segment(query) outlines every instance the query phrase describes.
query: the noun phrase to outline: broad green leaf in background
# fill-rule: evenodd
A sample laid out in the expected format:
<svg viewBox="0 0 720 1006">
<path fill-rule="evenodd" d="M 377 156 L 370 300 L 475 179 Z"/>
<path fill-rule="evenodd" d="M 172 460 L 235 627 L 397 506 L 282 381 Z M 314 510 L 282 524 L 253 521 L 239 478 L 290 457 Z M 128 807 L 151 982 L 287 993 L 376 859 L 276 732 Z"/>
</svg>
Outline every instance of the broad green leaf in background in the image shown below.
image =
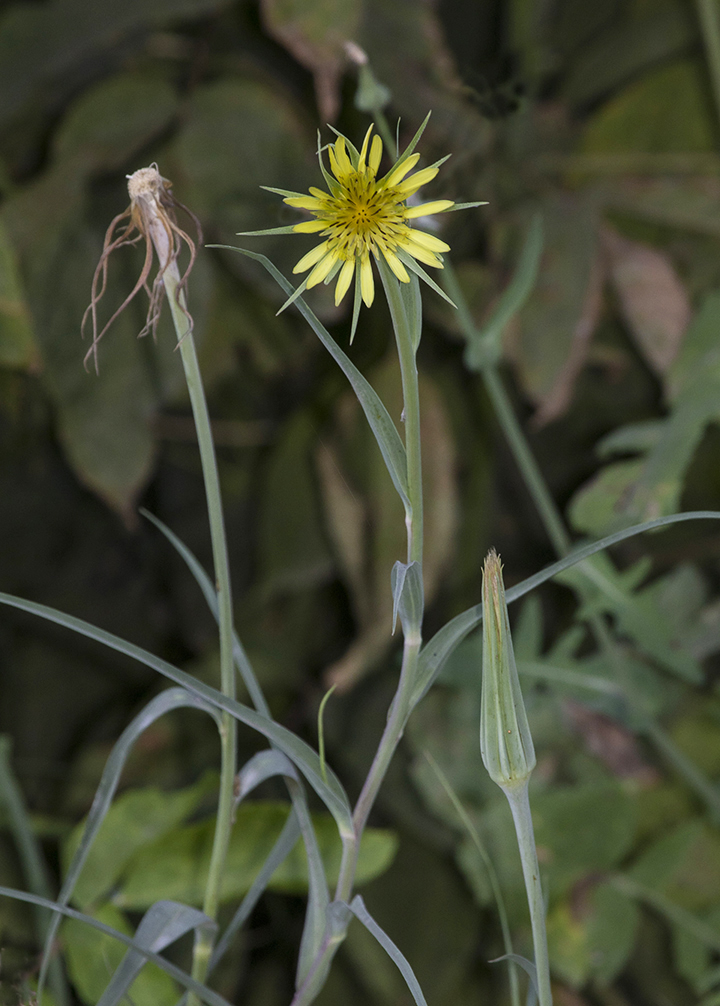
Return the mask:
<svg viewBox="0 0 720 1006">
<path fill-rule="evenodd" d="M 30 4 L 15 4 L 5 9 L 0 21 L 0 124 L 5 125 L 22 111 L 28 103 L 42 95 L 50 104 L 53 84 L 63 80 L 79 63 L 88 62 L 88 76 L 95 76 L 97 65 L 93 58 L 117 45 L 121 41 L 139 31 L 161 25 L 169 19 L 196 18 L 229 5 L 229 0 L 127 0 L 122 3 L 97 4 L 89 0 L 52 0 L 41 7 Z"/>
<path fill-rule="evenodd" d="M 601 883 L 578 897 L 577 907 L 567 901 L 559 905 L 548 915 L 548 943 L 552 969 L 574 988 L 580 988 L 593 978 L 602 986 L 609 984 L 623 968 L 633 950 L 640 913 L 636 904 L 608 885 Z"/>
<path fill-rule="evenodd" d="M 687 910 L 694 912 L 707 910 L 720 903 L 720 838 L 717 831 L 698 818 L 685 821 L 669 832 L 658 838 L 635 862 L 629 872 L 631 878 L 642 885 L 661 893 Z"/>
<path fill-rule="evenodd" d="M 610 276 L 617 293 L 623 317 L 638 349 L 652 369 L 662 377 L 676 358 L 691 316 L 691 309 L 687 292 L 668 256 L 656 248 L 628 239 L 608 225 L 601 229 L 602 246 L 608 258 Z"/>
<path fill-rule="evenodd" d="M 415 124 L 422 122 L 429 110 L 434 110 L 424 138 L 445 153 L 456 145 L 468 154 L 482 155 L 490 141 L 491 131 L 486 120 L 474 106 L 460 98 L 459 82 L 437 13 L 432 7 L 420 6 L 412 0 L 364 0 L 362 22 L 359 37 L 355 39 L 367 53 L 376 76 L 392 92 L 393 108 L 404 123 L 410 123 L 408 131 L 412 136 Z M 474 170 L 463 181 L 462 198 L 482 200 L 486 196 L 481 190 L 482 180 Z M 445 188 L 442 195 L 453 199 Z M 403 60 L 398 60 L 398 53 L 403 53 Z"/>
<path fill-rule="evenodd" d="M 70 977 L 81 999 L 89 1006 L 93 1006 L 99 1001 L 113 974 L 125 955 L 125 948 L 117 940 L 95 930 L 75 919 L 68 919 L 63 922 L 61 933 L 66 952 Z M 168 975 L 158 969 L 156 965 L 149 963 L 143 969 L 132 985 L 129 993 L 137 1006 L 168 1006 L 177 1001 L 178 987 Z M 122 913 L 110 904 L 106 903 L 92 913 L 95 918 L 128 936 L 132 936 L 132 929 Z"/>
<path fill-rule="evenodd" d="M 135 942 L 141 946 L 158 953 L 187 933 L 194 930 L 197 937 L 202 930 L 214 934 L 217 929 L 217 923 L 202 912 L 171 901 L 161 901 L 154 904 L 143 917 L 134 935 Z M 124 999 L 135 980 L 148 962 L 142 954 L 129 948 L 96 1006 L 115 1006 Z"/>
<path fill-rule="evenodd" d="M 124 932 L 124 925 L 119 929 L 101 921 L 93 916 L 71 909 L 66 906 L 17 889 L 0 886 L 0 897 L 35 905 L 45 910 L 59 913 L 63 919 L 69 919 L 82 925 L 84 929 L 99 933 L 114 942 L 121 948 L 124 946 L 135 951 L 152 963 L 166 976 L 168 975 L 184 987 L 194 992 L 202 1001 L 214 1006 L 230 1006 L 224 998 L 193 979 L 191 976 L 152 950 L 138 943 Z M 105 909 L 112 910 L 112 906 L 107 905 Z"/>
<path fill-rule="evenodd" d="M 583 363 L 600 308 L 600 275 L 598 263 L 598 206 L 592 192 L 552 193 L 543 200 L 544 248 L 536 284 L 527 302 L 520 312 L 519 334 L 510 349 L 523 385 L 529 395 L 540 407 L 539 418 L 546 422 L 564 412 L 569 403 L 575 378 Z"/>
<path fill-rule="evenodd" d="M 178 107 L 178 99 L 172 85 L 161 76 L 132 71 L 110 77 L 84 92 L 70 107 L 54 136 L 53 155 L 57 161 L 72 160 L 86 171 L 112 171 L 122 166 L 170 123 Z"/>
<path fill-rule="evenodd" d="M 384 459 L 393 483 L 405 504 L 407 501 L 407 463 L 405 449 L 396 427 L 384 404 L 371 385 L 331 336 L 312 311 L 307 306 L 301 296 L 294 302 L 300 312 L 343 371 L 351 385 L 365 414 Z M 236 252 L 259 262 L 270 274 L 286 294 L 291 294 L 294 288 L 266 256 L 241 248 L 231 248 Z"/>
<path fill-rule="evenodd" d="M 572 885 L 589 873 L 608 869 L 618 864 L 632 846 L 635 831 L 636 809 L 631 796 L 621 784 L 613 781 L 608 783 L 576 785 L 572 787 L 561 787 L 533 794 L 533 818 L 539 854 L 545 870 L 550 897 L 557 898 L 567 892 Z"/>
<path fill-rule="evenodd" d="M 154 787 L 131 790 L 118 797 L 107 813 L 76 884 L 72 900 L 80 909 L 86 909 L 109 892 L 123 874 L 128 862 L 139 849 L 156 839 L 162 839 L 207 800 L 211 800 L 216 792 L 217 782 L 215 773 L 208 773 L 194 785 L 182 790 L 166 793 Z M 85 825 L 83 821 L 71 833 L 63 845 L 63 861 L 65 871 L 80 842 Z M 148 904 L 161 898 L 152 898 Z"/>
<path fill-rule="evenodd" d="M 569 73 L 561 86 L 563 97 L 574 106 L 584 106 L 595 102 L 629 80 L 636 79 L 639 74 L 658 65 L 661 61 L 681 55 L 697 42 L 698 27 L 691 7 L 680 0 L 657 0 L 651 4 L 629 0 L 618 7 L 605 8 L 606 22 L 604 30 L 592 32 L 593 12 L 588 8 L 569 3 L 563 11 L 563 20 L 574 20 L 576 33 L 586 33 L 590 36 L 585 45 L 579 45 L 571 60 Z"/>
<path fill-rule="evenodd" d="M 169 148 L 168 172 L 176 174 L 178 195 L 224 241 L 233 241 L 237 232 L 267 228 L 275 223 L 296 222 L 297 216 L 287 217 L 287 209 L 276 195 L 264 191 L 261 186 L 287 187 L 302 192 L 316 180 L 317 169 L 312 160 L 312 126 L 305 123 L 301 111 L 284 93 L 259 81 L 234 77 L 221 79 L 199 87 L 190 96 L 181 129 Z M 306 249 L 304 240 L 296 235 L 297 240 L 285 238 L 254 238 L 254 248 L 268 253 L 281 271 L 289 271 Z M 277 289 L 260 270 L 233 256 L 227 259 L 228 267 L 259 286 L 266 295 L 280 303 Z"/>
<path fill-rule="evenodd" d="M 357 39 L 364 6 L 359 0 L 262 0 L 260 7 L 264 23 L 270 35 L 287 48 L 301 64 L 313 73 L 319 112 L 322 121 L 334 122 L 340 107 L 340 78 L 343 65 L 346 61 L 344 42 Z"/>
<path fill-rule="evenodd" d="M 402 506 L 384 469 L 384 464 L 354 397 L 348 392 L 339 398 L 329 431 L 323 432 L 316 455 L 328 531 L 352 602 L 358 633 L 350 648 L 328 669 L 326 681 L 350 688 L 392 644 L 392 598 L 389 573 L 395 561 L 405 556 L 407 548 Z M 456 454 L 445 403 L 433 378 L 421 372 L 419 378 L 422 403 L 423 480 L 425 495 L 425 553 L 423 573 L 426 602 L 433 600 L 452 554 L 459 505 L 455 462 Z M 367 375 L 392 416 L 402 412 L 402 391 L 397 355 L 393 351 Z"/>
<path fill-rule="evenodd" d="M 697 446 L 708 425 L 720 416 L 720 354 L 717 335 L 720 318 L 720 293 L 714 292 L 707 297 L 690 325 L 679 355 L 667 375 L 671 413 L 662 425 L 652 428 L 657 440 L 651 446 L 642 462 L 617 462 L 610 466 L 589 486 L 582 489 L 575 511 L 584 527 L 591 523 L 596 531 L 604 513 L 612 515 L 610 521 L 601 528 L 605 531 L 643 519 L 673 512 L 679 506 L 685 475 Z M 618 494 L 613 504 L 608 497 L 613 488 Z M 631 483 L 627 478 L 636 467 L 636 478 Z"/>
<path fill-rule="evenodd" d="M 299 591 L 328 579 L 332 575 L 333 561 L 323 534 L 317 489 L 313 480 L 312 451 L 317 435 L 315 425 L 309 413 L 302 411 L 291 417 L 273 450 L 266 472 L 261 496 L 259 572 L 262 590 L 268 594 L 290 590 Z"/>
<path fill-rule="evenodd" d="M 715 149 L 717 132 L 714 113 L 702 66 L 698 60 L 681 60 L 652 71 L 630 85 L 603 105 L 585 128 L 581 149 L 584 153 L 651 152 L 701 152 Z"/>
<path fill-rule="evenodd" d="M 36 369 L 39 363 L 38 354 L 31 323 L 29 308 L 27 304 L 19 271 L 16 254 L 12 244 L 10 234 L 0 216 L 0 366 L 28 369 Z"/>
<path fill-rule="evenodd" d="M 119 907 L 141 911 L 154 902 L 166 898 L 194 905 L 202 904 L 214 830 L 214 821 L 205 821 L 180 828 L 139 850 L 127 865 L 122 883 L 112 901 Z M 237 809 L 220 897 L 224 902 L 238 898 L 246 893 L 278 838 L 290 809 L 287 803 L 257 801 L 243 804 Z M 397 850 L 397 837 L 390 831 L 370 828 L 365 831 L 361 847 L 356 880 L 360 885 L 383 873 L 389 866 Z M 330 886 L 337 880 L 342 850 L 335 823 L 328 814 L 313 814 L 313 822 Z M 294 893 L 307 892 L 307 864 L 302 844 L 298 844 L 275 872 L 268 886 L 272 889 Z"/>
</svg>

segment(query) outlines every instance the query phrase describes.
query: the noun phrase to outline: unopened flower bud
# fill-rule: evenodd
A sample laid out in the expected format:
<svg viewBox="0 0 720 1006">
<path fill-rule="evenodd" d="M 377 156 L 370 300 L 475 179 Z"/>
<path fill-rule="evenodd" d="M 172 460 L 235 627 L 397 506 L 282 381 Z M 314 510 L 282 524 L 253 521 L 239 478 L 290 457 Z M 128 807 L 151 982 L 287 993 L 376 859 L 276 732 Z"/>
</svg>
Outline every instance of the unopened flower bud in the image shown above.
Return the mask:
<svg viewBox="0 0 720 1006">
<path fill-rule="evenodd" d="M 480 740 L 482 760 L 491 778 L 503 789 L 513 789 L 526 783 L 536 763 L 535 753 L 519 682 L 513 650 L 500 559 L 493 549 L 486 557 L 483 574 L 483 655 Z"/>
</svg>

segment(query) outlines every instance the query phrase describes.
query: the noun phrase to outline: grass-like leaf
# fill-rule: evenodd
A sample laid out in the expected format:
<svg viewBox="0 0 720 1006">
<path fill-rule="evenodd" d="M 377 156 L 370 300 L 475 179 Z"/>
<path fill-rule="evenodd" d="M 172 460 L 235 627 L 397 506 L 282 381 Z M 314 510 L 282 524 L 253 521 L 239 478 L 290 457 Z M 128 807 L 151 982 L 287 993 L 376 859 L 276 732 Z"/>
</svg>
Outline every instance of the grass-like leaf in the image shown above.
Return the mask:
<svg viewBox="0 0 720 1006">
<path fill-rule="evenodd" d="M 376 939 L 399 969 L 417 1006 L 428 1006 L 416 977 L 408 961 L 396 945 L 387 934 L 372 917 L 368 911 L 361 896 L 356 894 L 349 906 L 351 911 Z"/>
<path fill-rule="evenodd" d="M 190 707 L 201 709 L 214 717 L 220 727 L 220 717 L 218 711 L 204 700 L 182 688 L 170 688 L 153 698 L 125 729 L 115 744 L 107 761 L 90 810 L 80 843 L 72 859 L 59 895 L 57 904 L 64 906 L 68 904 L 94 841 L 109 809 L 127 759 L 134 744 L 149 726 L 166 713 L 177 708 Z M 61 917 L 56 914 L 52 919 L 47 931 L 38 984 L 41 991 L 50 963 L 52 949 Z"/>
<path fill-rule="evenodd" d="M 583 546 L 561 559 L 506 591 L 506 599 L 508 603 L 518 599 L 558 574 L 597 553 L 622 541 L 647 531 L 690 520 L 709 519 L 720 520 L 720 511 L 689 511 L 660 518 L 624 529 L 593 543 Z M 449 655 L 468 633 L 482 621 L 482 605 L 478 604 L 455 617 L 436 633 L 423 649 L 419 658 L 417 682 L 411 701 L 411 707 L 415 706 L 429 690 Z"/>
<path fill-rule="evenodd" d="M 217 596 L 212 580 L 193 553 L 167 525 L 146 509 L 140 507 L 140 513 L 158 528 L 183 559 L 199 586 L 215 620 L 219 622 L 219 612 Z M 265 698 L 248 657 L 235 631 L 233 637 L 233 656 L 238 670 L 248 691 L 252 702 L 258 712 L 271 719 L 271 714 Z"/>
<path fill-rule="evenodd" d="M 298 767 L 335 819 L 343 839 L 354 839 L 351 811 L 347 795 L 336 775 L 326 767 L 324 779 L 319 755 L 306 743 L 289 730 L 225 695 L 142 648 L 80 619 L 44 605 L 1 592 L 0 603 L 13 607 L 60 625 L 103 644 L 140 662 L 185 688 L 202 702 L 228 712 L 239 721 L 262 734 L 288 756 Z"/>
<path fill-rule="evenodd" d="M 158 953 L 191 930 L 209 929 L 213 931 L 217 928 L 216 923 L 199 910 L 176 902 L 166 900 L 157 902 L 148 909 L 136 930 L 134 941 L 140 947 Z M 134 949 L 129 949 L 113 975 L 96 1006 L 118 1006 L 148 959 Z"/>
<path fill-rule="evenodd" d="M 393 482 L 405 505 L 408 505 L 407 464 L 405 449 L 397 429 L 380 398 L 369 383 L 338 345 L 300 296 L 294 301 L 300 312 L 346 375 L 362 407 L 382 454 Z M 237 252 L 258 262 L 271 274 L 283 291 L 290 295 L 295 291 L 292 284 L 286 279 L 266 256 L 242 248 L 226 245 L 211 245 L 207 246 Z"/>
<path fill-rule="evenodd" d="M 210 1006 L 231 1006 L 224 998 L 196 981 L 189 975 L 154 951 L 140 944 L 134 939 L 123 934 L 88 915 L 70 908 L 65 905 L 16 889 L 0 886 L 0 897 L 8 897 L 46 909 L 86 924 L 99 931 L 117 940 L 146 960 L 154 963 L 184 987 L 195 994 Z"/>
</svg>

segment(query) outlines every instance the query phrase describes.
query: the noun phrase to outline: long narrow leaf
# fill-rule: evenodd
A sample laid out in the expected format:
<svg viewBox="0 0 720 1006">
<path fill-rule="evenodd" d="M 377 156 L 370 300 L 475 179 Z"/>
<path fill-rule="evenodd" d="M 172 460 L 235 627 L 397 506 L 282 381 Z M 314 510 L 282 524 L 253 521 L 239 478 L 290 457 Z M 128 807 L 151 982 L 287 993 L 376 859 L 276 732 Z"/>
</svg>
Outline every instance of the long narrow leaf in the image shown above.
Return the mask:
<svg viewBox="0 0 720 1006">
<path fill-rule="evenodd" d="M 198 708 L 213 716 L 220 727 L 220 716 L 216 709 L 204 700 L 182 688 L 170 688 L 153 698 L 129 724 L 116 742 L 108 758 L 89 813 L 80 843 L 73 856 L 58 898 L 59 905 L 67 905 L 72 897 L 75 886 L 112 801 L 122 772 L 131 749 L 143 732 L 159 718 L 174 709 L 186 707 Z M 60 919 L 56 914 L 48 926 L 38 984 L 40 992 L 43 987 Z"/>
<path fill-rule="evenodd" d="M 189 975 L 153 951 L 140 945 L 133 939 L 90 916 L 61 904 L 29 893 L 0 885 L 0 897 L 7 897 L 44 908 L 75 920 L 82 922 L 122 943 L 145 959 L 154 963 L 184 987 L 195 994 L 210 1006 L 232 1006 L 223 997 L 196 981 Z"/>
<path fill-rule="evenodd" d="M 201 911 L 186 905 L 166 900 L 161 900 L 152 905 L 144 915 L 135 933 L 134 940 L 138 946 L 155 953 L 159 953 L 189 931 L 210 930 L 214 932 L 217 927 L 216 923 Z M 116 1006 L 123 998 L 147 961 L 146 957 L 135 949 L 128 949 L 96 1006 Z"/>
<path fill-rule="evenodd" d="M 290 814 L 281 833 L 266 860 L 213 952 L 208 973 L 210 974 L 230 947 L 232 939 L 248 918 L 265 890 L 274 872 L 290 853 L 300 836 L 300 829 L 294 809 Z"/>
<path fill-rule="evenodd" d="M 366 908 L 361 895 L 356 895 L 349 906 L 354 915 L 358 918 L 383 948 L 399 969 L 414 999 L 417 1006 L 428 1006 L 416 977 L 409 963 L 399 949 L 391 939 L 372 917 Z"/>
<path fill-rule="evenodd" d="M 308 863 L 308 903 L 300 950 L 297 973 L 297 986 L 303 982 L 322 942 L 325 929 L 326 911 L 330 901 L 325 871 L 307 802 L 303 799 L 294 800 L 294 810 L 302 835 Z M 296 769 L 290 760 L 281 751 L 271 750 L 257 753 L 243 768 L 238 777 L 238 802 L 254 788 L 272 776 L 283 775 L 292 795 L 302 793 L 302 787 Z"/>
<path fill-rule="evenodd" d="M 319 757 L 312 748 L 289 730 L 263 716 L 246 706 L 225 696 L 220 692 L 138 646 L 82 620 L 41 604 L 0 592 L 0 603 L 19 609 L 65 627 L 97 641 L 142 663 L 185 688 L 191 693 L 210 705 L 228 712 L 241 722 L 262 734 L 286 754 L 298 767 L 336 820 L 341 836 L 350 840 L 354 835 L 348 798 L 337 776 L 326 767 L 326 779 L 324 779 Z"/>
<path fill-rule="evenodd" d="M 190 549 L 158 518 L 144 508 L 140 508 L 140 513 L 158 528 L 182 558 L 195 578 L 215 619 L 219 621 L 219 610 L 216 593 L 212 580 Z M 270 718 L 270 711 L 265 698 L 246 653 L 236 633 L 233 631 L 233 657 L 253 703 L 258 712 Z"/>
<path fill-rule="evenodd" d="M 365 414 L 380 449 L 390 476 L 405 505 L 408 504 L 407 466 L 405 449 L 397 429 L 380 398 L 369 383 L 333 339 L 329 333 L 302 299 L 300 296 L 294 301 L 300 312 L 346 375 Z M 207 247 L 220 248 L 237 252 L 258 262 L 271 274 L 281 288 L 290 295 L 295 289 L 266 256 L 244 249 L 227 245 L 211 245 Z"/>
<path fill-rule="evenodd" d="M 570 567 L 609 547 L 643 532 L 690 520 L 709 519 L 720 520 L 720 511 L 691 511 L 663 517 L 624 529 L 595 542 L 580 548 L 506 591 L 506 599 L 508 603 L 516 600 Z M 415 706 L 425 695 L 439 673 L 445 661 L 454 649 L 482 620 L 482 605 L 478 604 L 455 617 L 436 633 L 423 649 L 419 658 L 417 682 L 411 699 L 411 707 Z"/>
<path fill-rule="evenodd" d="M 9 737 L 0 736 L 0 801 L 7 809 L 10 827 L 28 886 L 33 893 L 44 898 L 51 898 L 51 889 L 49 875 L 40 845 L 32 829 L 23 797 L 10 763 L 11 741 Z M 62 966 L 56 958 L 50 963 L 49 978 L 56 1006 L 65 1006 L 69 1001 L 69 995 Z M 36 908 L 36 919 L 39 943 L 44 941 L 54 918 L 42 909 Z"/>
</svg>

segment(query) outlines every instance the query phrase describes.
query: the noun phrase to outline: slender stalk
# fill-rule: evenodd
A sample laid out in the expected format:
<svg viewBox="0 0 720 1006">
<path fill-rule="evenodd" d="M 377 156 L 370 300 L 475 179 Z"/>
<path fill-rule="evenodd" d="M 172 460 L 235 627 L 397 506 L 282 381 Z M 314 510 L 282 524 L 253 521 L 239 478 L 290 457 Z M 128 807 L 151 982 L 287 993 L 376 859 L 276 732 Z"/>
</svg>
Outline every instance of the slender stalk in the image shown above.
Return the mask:
<svg viewBox="0 0 720 1006">
<path fill-rule="evenodd" d="M 539 875 L 539 869 L 528 792 L 528 784 L 527 780 L 515 788 L 503 787 L 512 812 L 521 860 L 530 913 L 537 975 L 539 1006 L 552 1006 L 552 999 L 545 919 L 545 909 Z"/>
<path fill-rule="evenodd" d="M 718 116 L 720 117 L 720 18 L 717 0 L 697 0 L 697 7 L 706 53 L 706 57 L 712 84 L 713 95 Z"/>
<path fill-rule="evenodd" d="M 197 433 L 207 501 L 219 611 L 220 662 L 221 690 L 228 698 L 235 698 L 235 672 L 233 658 L 233 619 L 230 574 L 218 472 L 208 412 L 197 355 L 188 317 L 184 311 L 184 293 L 179 288 L 180 277 L 176 262 L 172 260 L 166 267 L 163 279 L 177 336 Z M 203 911 L 212 919 L 217 917 L 221 881 L 228 850 L 232 821 L 237 751 L 237 729 L 235 719 L 228 713 L 223 713 L 220 727 L 221 759 L 220 788 L 215 832 L 203 907 Z M 214 938 L 205 931 L 196 940 L 193 957 L 192 977 L 202 983 L 207 975 Z M 155 228 L 152 234 L 161 264 L 167 261 L 167 253 L 155 235 L 162 228 Z M 195 1006 L 197 1000 L 191 995 L 188 999 L 189 1006 Z"/>
<path fill-rule="evenodd" d="M 481 375 L 484 385 L 528 490 L 534 502 L 549 536 L 558 555 L 562 557 L 571 550 L 571 541 L 563 522 L 518 421 L 505 388 L 495 366 L 491 365 L 482 368 Z"/>
<path fill-rule="evenodd" d="M 425 749 L 424 755 L 456 812 L 462 824 L 476 847 L 486 869 L 498 912 L 504 946 L 505 954 L 509 959 L 513 953 L 512 937 L 501 886 L 491 858 L 480 838 L 479 834 L 457 794 L 431 754 Z M 520 1006 L 520 992 L 516 962 L 508 959 L 508 971 L 512 1006 Z"/>
<path fill-rule="evenodd" d="M 390 309 L 400 363 L 403 395 L 403 418 L 405 429 L 405 443 L 407 459 L 408 493 L 409 504 L 406 508 L 407 547 L 407 562 L 417 561 L 422 567 L 423 555 L 423 500 L 419 390 L 416 351 L 399 282 L 384 263 L 379 262 L 379 271 Z"/>
<path fill-rule="evenodd" d="M 409 504 L 406 508 L 407 550 L 408 562 L 417 562 L 422 568 L 423 550 L 423 501 L 419 391 L 416 353 L 398 281 L 380 263 L 380 273 L 390 308 L 399 356 L 402 377 Z M 410 709 L 410 699 L 415 682 L 421 639 L 420 623 L 416 628 L 402 627 L 405 634 L 400 679 L 384 732 L 355 808 L 353 818 L 355 842 L 346 847 L 337 884 L 336 899 L 348 900 L 351 895 L 361 837 L 369 815 L 405 727 Z"/>
<path fill-rule="evenodd" d="M 9 737 L 0 734 L 0 805 L 4 805 L 7 813 L 8 823 L 29 888 L 32 893 L 51 901 L 52 893 L 48 869 L 38 840 L 34 832 L 20 787 L 11 766 L 11 742 Z M 48 973 L 52 995 L 56 1006 L 67 1006 L 70 998 L 61 963 L 57 956 L 52 956 L 49 966 Z M 36 907 L 34 911 L 38 938 L 40 943 L 45 940 L 52 916 L 47 910 Z"/>
</svg>

